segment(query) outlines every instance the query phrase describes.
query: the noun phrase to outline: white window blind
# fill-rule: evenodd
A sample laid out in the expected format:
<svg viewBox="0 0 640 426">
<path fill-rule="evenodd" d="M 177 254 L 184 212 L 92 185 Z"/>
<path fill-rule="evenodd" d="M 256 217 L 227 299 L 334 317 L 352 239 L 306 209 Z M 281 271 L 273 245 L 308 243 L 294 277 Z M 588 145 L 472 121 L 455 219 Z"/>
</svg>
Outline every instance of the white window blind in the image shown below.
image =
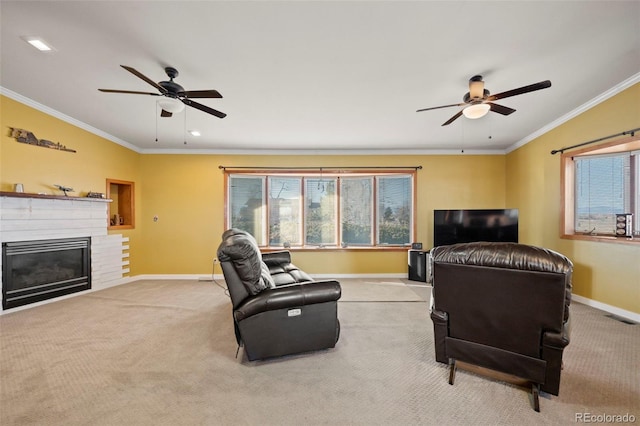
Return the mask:
<svg viewBox="0 0 640 426">
<path fill-rule="evenodd" d="M 599 234 L 615 234 L 615 214 L 631 212 L 632 203 L 631 188 L 631 156 L 629 152 L 626 153 L 575 157 L 575 226 L 576 232 Z"/>
</svg>

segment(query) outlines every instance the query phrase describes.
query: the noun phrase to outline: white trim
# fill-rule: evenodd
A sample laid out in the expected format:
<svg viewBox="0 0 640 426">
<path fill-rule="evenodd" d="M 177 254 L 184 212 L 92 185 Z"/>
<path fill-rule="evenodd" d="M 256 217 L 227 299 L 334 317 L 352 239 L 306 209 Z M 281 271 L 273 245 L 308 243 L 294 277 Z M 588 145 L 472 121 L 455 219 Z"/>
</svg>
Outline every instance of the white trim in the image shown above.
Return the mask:
<svg viewBox="0 0 640 426">
<path fill-rule="evenodd" d="M 640 82 L 640 72 L 639 72 L 582 105 L 527 136 L 505 149 L 468 150 L 460 149 L 412 149 L 402 150 L 394 149 L 372 150 L 299 150 L 247 150 L 225 149 L 198 149 L 194 150 L 182 149 L 143 149 L 51 108 L 10 90 L 0 86 L 0 95 L 4 95 L 26 105 L 50 115 L 141 154 L 177 154 L 200 155 L 349 155 L 499 155 L 505 155 L 530 142 L 584 112 L 637 83 Z"/>
<path fill-rule="evenodd" d="M 317 279 L 338 279 L 342 278 L 347 279 L 373 279 L 396 278 L 407 278 L 407 273 L 380 273 L 378 274 L 309 274 L 312 278 Z"/>
<path fill-rule="evenodd" d="M 279 150 L 275 149 L 269 150 L 215 149 L 143 149 L 139 152 L 143 154 L 174 154 L 197 155 L 255 155 L 268 156 L 307 155 L 384 155 L 490 155 L 506 155 L 505 149 L 467 149 L 463 150 L 459 149 L 395 149 L 373 150 L 353 150 L 347 149 L 339 150 L 306 150 L 302 149 L 294 150 Z"/>
<path fill-rule="evenodd" d="M 60 112 L 31 99 L 5 88 L 0 85 L 0 94 L 40 111 L 66 122 L 77 127 L 129 149 L 141 154 L 142 152 L 139 147 L 136 146 L 98 129 L 81 121 Z"/>
<path fill-rule="evenodd" d="M 640 313 L 636 313 L 619 308 L 578 295 L 572 293 L 572 300 L 579 303 L 613 314 L 617 316 L 625 318 L 640 324 Z"/>
<path fill-rule="evenodd" d="M 131 278 L 133 281 L 144 280 L 188 280 L 211 281 L 212 274 L 203 273 L 205 274 L 149 274 L 137 275 Z M 368 278 L 372 279 L 381 278 L 407 278 L 407 273 L 387 273 L 373 274 L 367 273 L 369 274 L 308 274 L 315 279 L 331 279 L 350 278 L 359 279 Z M 214 274 L 212 279 L 220 280 L 224 280 L 223 274 Z"/>
<path fill-rule="evenodd" d="M 99 289 L 92 289 L 55 298 L 18 307 L 8 310 L 0 311 L 0 315 L 8 314 L 46 304 L 103 290 L 112 287 L 144 280 L 196 280 L 204 282 L 209 282 L 214 279 L 223 281 L 225 277 L 221 274 L 214 274 L 213 276 L 205 274 L 144 274 L 131 277 L 125 277 L 119 280 L 114 281 Z M 640 324 L 640 314 L 619 308 L 581 296 L 573 294 L 571 300 L 630 320 Z M 402 279 L 406 278 L 406 274 L 402 273 L 386 273 L 382 274 L 311 274 L 312 278 L 317 279 L 338 279 L 342 278 L 346 279 L 351 278 L 356 279 L 397 278 Z M 430 286 L 427 283 L 414 286 Z"/>
<path fill-rule="evenodd" d="M 211 274 L 204 273 L 202 274 L 147 274 L 137 275 L 133 277 L 133 281 L 146 280 L 186 280 L 209 281 L 213 280 Z M 224 278 L 222 274 L 213 274 L 213 279 L 219 280 L 223 280 Z"/>
<path fill-rule="evenodd" d="M 505 151 L 507 154 L 526 144 L 570 120 L 610 98 L 625 90 L 640 81 L 640 72 L 639 72 L 582 105 L 532 133 L 509 147 Z"/>
</svg>

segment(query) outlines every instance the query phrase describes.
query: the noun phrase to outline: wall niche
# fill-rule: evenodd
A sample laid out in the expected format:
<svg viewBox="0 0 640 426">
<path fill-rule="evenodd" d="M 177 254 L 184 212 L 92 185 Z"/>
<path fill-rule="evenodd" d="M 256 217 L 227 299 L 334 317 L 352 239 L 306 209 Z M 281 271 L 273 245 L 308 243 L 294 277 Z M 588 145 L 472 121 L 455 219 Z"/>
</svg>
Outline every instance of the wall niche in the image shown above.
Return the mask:
<svg viewBox="0 0 640 426">
<path fill-rule="evenodd" d="M 106 179 L 106 197 L 112 201 L 109 205 L 109 222 L 108 229 L 133 229 L 135 226 L 134 184 L 134 182 L 114 179 Z"/>
</svg>

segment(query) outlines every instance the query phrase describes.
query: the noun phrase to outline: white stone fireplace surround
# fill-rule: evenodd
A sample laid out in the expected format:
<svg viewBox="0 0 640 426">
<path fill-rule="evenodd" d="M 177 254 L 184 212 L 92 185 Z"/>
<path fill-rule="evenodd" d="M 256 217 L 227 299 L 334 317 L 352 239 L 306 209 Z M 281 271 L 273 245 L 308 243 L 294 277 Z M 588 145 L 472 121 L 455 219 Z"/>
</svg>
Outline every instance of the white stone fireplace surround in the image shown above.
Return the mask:
<svg viewBox="0 0 640 426">
<path fill-rule="evenodd" d="M 0 192 L 0 243 L 11 242 L 86 237 L 91 238 L 91 290 L 85 291 L 3 311 L 0 306 L 0 314 L 7 313 L 68 297 L 117 285 L 127 281 L 125 277 L 128 272 L 128 239 L 120 235 L 107 235 L 108 215 L 108 200 L 88 198 L 5 192 Z M 3 285 L 0 281 L 0 291 Z M 0 256 L 0 268 L 2 260 Z"/>
</svg>

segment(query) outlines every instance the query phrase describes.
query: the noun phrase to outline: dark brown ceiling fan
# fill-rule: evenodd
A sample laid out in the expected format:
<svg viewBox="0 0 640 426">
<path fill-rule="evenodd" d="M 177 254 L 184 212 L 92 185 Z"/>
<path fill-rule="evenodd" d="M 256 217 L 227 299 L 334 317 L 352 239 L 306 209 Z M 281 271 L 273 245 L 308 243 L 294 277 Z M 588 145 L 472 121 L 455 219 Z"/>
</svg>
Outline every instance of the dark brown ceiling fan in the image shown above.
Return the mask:
<svg viewBox="0 0 640 426">
<path fill-rule="evenodd" d="M 202 104 L 193 101 L 192 98 L 222 98 L 222 95 L 216 90 L 207 90 L 185 91 L 183 87 L 172 80 L 178 76 L 178 71 L 172 67 L 166 67 L 165 71 L 170 81 L 161 81 L 157 83 L 144 75 L 132 67 L 121 65 L 121 67 L 143 80 L 157 89 L 160 93 L 121 90 L 107 89 L 97 89 L 102 92 L 133 94 L 139 94 L 155 96 L 162 96 L 168 99 L 158 102 L 162 108 L 161 117 L 171 117 L 173 113 L 179 112 L 187 105 L 220 118 L 224 118 L 227 114 L 221 112 Z"/>
<path fill-rule="evenodd" d="M 484 82 L 481 75 L 474 75 L 469 81 L 469 91 L 463 96 L 463 103 L 453 104 L 416 110 L 419 112 L 443 108 L 458 106 L 463 106 L 465 107 L 444 123 L 441 126 L 449 125 L 463 114 L 468 118 L 474 119 L 484 116 L 489 110 L 504 115 L 509 115 L 517 110 L 508 107 L 493 103 L 493 101 L 523 94 L 551 87 L 551 82 L 547 80 L 507 91 L 493 95 L 484 87 Z"/>
</svg>

